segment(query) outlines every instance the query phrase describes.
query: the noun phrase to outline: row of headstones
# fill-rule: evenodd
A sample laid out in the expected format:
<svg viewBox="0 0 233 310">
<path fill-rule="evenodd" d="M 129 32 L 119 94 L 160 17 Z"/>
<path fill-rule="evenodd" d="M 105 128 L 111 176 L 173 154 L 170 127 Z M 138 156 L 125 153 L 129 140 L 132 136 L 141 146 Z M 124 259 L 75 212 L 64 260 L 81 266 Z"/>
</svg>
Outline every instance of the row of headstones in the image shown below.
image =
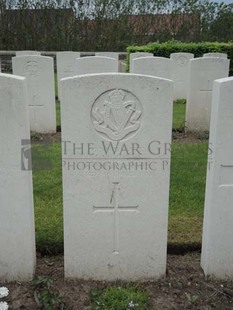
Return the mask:
<svg viewBox="0 0 233 310">
<path fill-rule="evenodd" d="M 143 53 L 130 53 L 130 72 L 133 73 L 145 74 L 169 79 L 174 81 L 175 84 L 174 89 L 174 99 L 187 98 L 188 87 L 189 85 L 188 80 L 189 76 L 188 72 L 189 66 L 189 61 L 194 58 L 194 55 L 190 53 L 173 53 L 170 55 L 170 59 L 162 57 L 155 57 L 150 53 Z M 89 57 L 80 59 L 80 52 L 57 52 L 57 60 L 58 82 L 59 84 L 60 79 L 78 74 L 100 73 L 109 72 L 118 72 L 118 68 L 119 54 L 112 52 L 104 52 L 94 54 L 98 57 Z M 227 54 L 219 53 L 208 53 L 203 55 L 203 57 L 214 57 L 227 59 Z M 20 52 L 16 52 L 16 56 L 29 55 L 39 55 L 39 52 L 29 51 L 22 51 Z M 59 96 L 60 98 L 60 85 L 58 85 Z M 149 58 L 147 57 L 153 57 L 153 61 Z M 100 57 L 108 57 L 105 59 Z M 139 59 L 145 57 L 147 59 Z M 113 59 L 116 61 L 111 61 Z M 216 78 L 223 77 L 221 76 Z"/>
<path fill-rule="evenodd" d="M 40 52 L 32 51 L 18 51 L 12 59 L 13 74 L 27 78 L 28 97 L 30 124 L 30 130 L 40 133 L 56 133 L 56 107 L 54 93 L 55 93 L 54 76 L 54 69 L 53 59 L 50 57 L 41 56 Z M 80 52 L 57 52 L 58 95 L 60 99 L 60 79 L 72 76 L 92 73 L 113 72 L 118 72 L 118 53 L 96 53 L 97 56 L 92 57 L 80 58 Z"/>
<path fill-rule="evenodd" d="M 164 148 L 171 143 L 173 93 L 173 82 L 153 77 L 138 75 L 113 74 L 112 73 L 74 77 L 61 81 L 62 93 L 63 187 L 65 274 L 66 278 L 78 278 L 104 280 L 139 280 L 165 276 L 166 264 L 170 167 L 170 155 L 166 150 L 163 155 L 158 150 Z M 0 74 L 0 128 L 2 133 L 0 143 L 0 203 L 1 207 L 0 226 L 0 281 L 23 280 L 30 280 L 34 273 L 36 260 L 32 176 L 32 172 L 22 169 L 25 157 L 30 160 L 30 138 L 26 78 Z M 221 278 L 233 277 L 233 227 L 232 223 L 233 169 L 232 155 L 233 145 L 233 77 L 214 81 L 214 90 L 210 140 L 212 151 L 209 160 L 213 163 L 207 173 L 206 195 L 202 253 L 202 265 L 205 275 Z"/>
<path fill-rule="evenodd" d="M 209 131 L 210 124 L 211 106 L 213 81 L 217 79 L 224 78 L 229 76 L 230 60 L 227 59 L 227 54 L 219 53 L 212 53 L 204 54 L 202 58 L 194 58 L 194 55 L 189 53 L 174 53 L 170 55 L 170 59 L 162 57 L 153 57 L 153 54 L 147 53 L 134 53 L 130 60 L 131 73 L 142 74 L 161 77 L 175 81 L 174 82 L 174 100 L 182 98 L 187 99 L 186 108 L 186 114 L 185 123 L 187 131 Z"/>
<path fill-rule="evenodd" d="M 174 81 L 174 99 L 186 99 L 187 96 L 189 69 L 190 60 L 194 60 L 194 54 L 182 52 L 170 54 L 170 58 L 160 57 L 153 57 L 153 53 L 147 53 L 139 52 L 130 54 L 130 72 L 133 73 L 145 74 L 169 79 Z M 214 57 L 220 58 L 227 59 L 227 54 L 221 53 L 207 53 L 202 56 L 205 58 Z M 199 59 L 198 57 L 195 61 Z"/>
<path fill-rule="evenodd" d="M 227 58 L 227 54 L 215 53 L 204 54 L 204 58 L 199 58 L 193 59 L 194 55 L 187 53 L 175 53 L 170 55 L 171 59 L 160 57 L 154 57 L 149 53 L 134 53 L 130 55 L 130 63 L 131 73 L 142 74 L 170 79 L 174 81 L 174 99 L 181 98 L 187 98 L 186 119 L 186 131 L 208 131 L 210 124 L 212 89 L 213 81 L 220 78 L 228 77 L 230 62 Z M 40 52 L 28 51 L 17 52 L 15 58 L 13 58 L 13 74 L 26 77 L 28 81 L 28 89 L 30 113 L 30 120 L 31 130 L 41 133 L 47 133 L 56 132 L 56 115 L 54 95 L 54 86 L 53 59 L 48 57 L 39 56 Z M 97 56 L 80 58 L 80 52 L 57 52 L 58 95 L 61 99 L 60 84 L 62 78 L 85 74 L 111 72 L 118 72 L 118 53 L 96 53 Z M 31 56 L 24 56 L 29 53 Z"/>
</svg>

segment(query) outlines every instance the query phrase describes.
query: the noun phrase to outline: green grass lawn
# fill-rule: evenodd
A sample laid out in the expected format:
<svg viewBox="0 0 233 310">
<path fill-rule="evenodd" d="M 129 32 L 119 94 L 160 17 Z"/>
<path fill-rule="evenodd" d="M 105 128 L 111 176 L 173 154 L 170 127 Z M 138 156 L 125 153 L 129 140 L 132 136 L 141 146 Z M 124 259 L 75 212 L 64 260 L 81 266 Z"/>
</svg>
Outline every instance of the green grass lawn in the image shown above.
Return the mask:
<svg viewBox="0 0 233 310">
<path fill-rule="evenodd" d="M 63 247 L 63 229 L 62 190 L 62 175 L 61 168 L 62 170 L 61 151 L 61 145 L 57 143 L 53 143 L 47 150 L 44 146 L 38 145 L 33 145 L 32 153 L 33 165 L 33 175 L 34 197 L 35 211 L 36 235 L 37 249 L 44 252 L 59 253 Z M 43 153 L 43 156 L 51 161 L 52 170 L 42 170 L 36 167 L 43 166 L 47 167 L 47 163 L 39 162 L 38 157 L 39 152 Z"/>
<path fill-rule="evenodd" d="M 185 125 L 185 108 L 186 110 L 185 100 L 178 100 L 174 102 L 173 107 L 173 129 L 176 130 L 181 131 L 184 129 Z"/>
<path fill-rule="evenodd" d="M 207 155 L 208 143 L 206 142 L 192 143 L 175 142 L 172 146 L 171 168 L 170 191 L 169 216 L 169 244 L 173 246 L 177 244 L 184 247 L 189 244 L 196 245 L 200 244 L 201 240 L 204 202 L 206 173 L 207 169 Z"/>
<path fill-rule="evenodd" d="M 170 199 L 169 224 L 169 243 L 171 246 L 178 245 L 182 246 L 200 244 L 201 237 L 205 185 L 205 180 L 207 160 L 207 142 L 199 143 L 191 143 L 175 142 L 172 147 L 171 174 Z M 61 147 L 59 143 L 53 143 L 46 152 L 40 145 L 33 145 L 33 164 L 35 168 L 33 172 L 34 192 L 36 227 L 36 235 L 37 249 L 43 252 L 58 253 L 63 251 L 63 232 L 62 199 L 62 178 Z M 52 170 L 46 170 L 42 171 L 36 168 L 38 165 L 36 155 L 41 147 L 43 155 L 52 161 Z"/>
</svg>

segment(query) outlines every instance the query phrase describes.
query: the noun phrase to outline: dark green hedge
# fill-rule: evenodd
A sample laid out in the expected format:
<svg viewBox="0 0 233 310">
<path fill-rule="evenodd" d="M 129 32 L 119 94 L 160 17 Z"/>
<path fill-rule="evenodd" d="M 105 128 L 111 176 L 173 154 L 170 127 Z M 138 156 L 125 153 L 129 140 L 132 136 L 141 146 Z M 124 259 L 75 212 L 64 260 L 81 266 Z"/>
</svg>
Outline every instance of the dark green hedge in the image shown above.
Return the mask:
<svg viewBox="0 0 233 310">
<path fill-rule="evenodd" d="M 152 53 L 156 56 L 170 58 L 170 53 L 184 52 L 193 53 L 195 56 L 195 58 L 202 57 L 204 53 L 217 52 L 223 53 L 227 53 L 228 57 L 231 61 L 230 70 L 230 74 L 233 75 L 233 42 L 231 43 L 206 42 L 202 43 L 182 43 L 170 42 L 160 43 L 156 42 L 143 46 L 129 46 L 127 49 L 127 68 L 129 68 L 129 54 L 136 52 L 147 52 Z"/>
</svg>

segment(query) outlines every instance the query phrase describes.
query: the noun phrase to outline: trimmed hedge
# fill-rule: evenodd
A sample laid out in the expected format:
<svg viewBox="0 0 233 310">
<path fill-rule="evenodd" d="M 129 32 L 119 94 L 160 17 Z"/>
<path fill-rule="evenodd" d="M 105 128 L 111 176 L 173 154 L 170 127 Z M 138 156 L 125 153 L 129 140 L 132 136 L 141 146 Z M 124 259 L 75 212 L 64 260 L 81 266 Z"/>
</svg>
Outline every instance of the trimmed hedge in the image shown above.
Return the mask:
<svg viewBox="0 0 233 310">
<path fill-rule="evenodd" d="M 184 52 L 193 53 L 195 56 L 195 58 L 202 57 L 204 53 L 216 52 L 223 53 L 227 53 L 228 57 L 231 61 L 230 68 L 230 75 L 233 75 L 233 43 L 221 43 L 215 42 L 193 43 L 188 43 L 170 42 L 160 43 L 156 42 L 154 43 L 150 43 L 144 46 L 129 46 L 127 49 L 127 69 L 129 69 L 129 54 L 136 52 L 146 52 L 153 53 L 154 56 L 170 58 L 170 53 Z"/>
</svg>

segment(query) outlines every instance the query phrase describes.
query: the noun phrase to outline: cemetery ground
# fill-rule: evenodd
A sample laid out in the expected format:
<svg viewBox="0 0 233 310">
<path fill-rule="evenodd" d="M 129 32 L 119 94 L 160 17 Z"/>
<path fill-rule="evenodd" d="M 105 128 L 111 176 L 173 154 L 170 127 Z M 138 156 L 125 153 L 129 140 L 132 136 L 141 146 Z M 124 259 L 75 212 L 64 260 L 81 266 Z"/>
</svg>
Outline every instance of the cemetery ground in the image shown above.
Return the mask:
<svg viewBox="0 0 233 310">
<path fill-rule="evenodd" d="M 5 285 L 11 290 L 7 300 L 11 309 L 74 309 L 79 310 L 98 309 L 102 310 L 141 309 L 157 310 L 176 309 L 223 309 L 233 309 L 233 282 L 227 282 L 210 280 L 206 281 L 200 267 L 200 256 L 206 173 L 208 146 L 208 136 L 204 133 L 200 135 L 184 134 L 185 102 L 179 99 L 174 105 L 173 132 L 173 139 L 171 151 L 171 178 L 169 212 L 168 254 L 167 275 L 165 279 L 140 283 L 81 281 L 64 280 L 63 249 L 63 227 L 61 137 L 60 133 L 49 135 L 32 134 L 33 180 L 36 229 L 37 261 L 36 277 L 32 283 L 13 283 Z M 57 127 L 60 128 L 60 106 L 57 102 Z"/>
</svg>

